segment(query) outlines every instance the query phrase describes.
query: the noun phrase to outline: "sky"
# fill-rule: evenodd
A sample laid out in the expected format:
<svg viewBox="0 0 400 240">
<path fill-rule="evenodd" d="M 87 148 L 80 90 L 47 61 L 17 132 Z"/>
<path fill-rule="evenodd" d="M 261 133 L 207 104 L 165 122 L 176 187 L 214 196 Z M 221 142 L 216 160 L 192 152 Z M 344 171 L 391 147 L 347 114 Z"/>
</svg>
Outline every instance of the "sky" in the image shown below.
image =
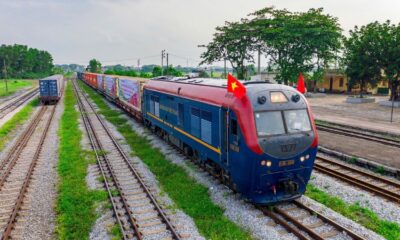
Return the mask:
<svg viewBox="0 0 400 240">
<path fill-rule="evenodd" d="M 390 20 L 394 23 L 400 22 L 400 1 L 390 0 L 272 0 L 267 1 L 261 0 L 0 0 L 0 44 L 23 44 L 32 47 L 49 51 L 53 56 L 55 64 L 74 63 L 86 65 L 90 59 L 95 58 L 101 61 L 105 65 L 120 64 L 137 66 L 139 58 L 140 65 L 149 64 L 161 64 L 161 50 L 165 49 L 170 54 L 169 63 L 174 65 L 197 66 L 200 60 L 200 54 L 204 49 L 197 47 L 211 41 L 216 26 L 221 26 L 226 21 L 237 21 L 245 17 L 250 13 L 267 6 L 274 6 L 279 9 L 285 8 L 291 11 L 306 11 L 310 8 L 316 8 L 323 7 L 325 12 L 338 18 L 345 34 L 356 25 L 364 25 L 376 20 L 381 21 Z"/>
</svg>

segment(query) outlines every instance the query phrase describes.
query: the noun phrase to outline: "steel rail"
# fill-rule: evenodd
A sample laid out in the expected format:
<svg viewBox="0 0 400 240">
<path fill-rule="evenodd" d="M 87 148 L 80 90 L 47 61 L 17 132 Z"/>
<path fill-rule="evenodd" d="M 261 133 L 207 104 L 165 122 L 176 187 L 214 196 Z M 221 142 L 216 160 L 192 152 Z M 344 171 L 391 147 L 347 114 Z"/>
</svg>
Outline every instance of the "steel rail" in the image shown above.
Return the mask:
<svg viewBox="0 0 400 240">
<path fill-rule="evenodd" d="M 334 127 L 328 126 L 318 125 L 317 128 L 319 131 L 323 131 L 341 135 L 358 138 L 371 141 L 380 143 L 400 148 L 400 140 L 393 139 L 375 135 L 360 132 L 349 129 L 342 128 L 338 127 Z"/>
<path fill-rule="evenodd" d="M 274 206 L 269 209 L 266 207 L 256 207 L 259 209 L 266 215 L 271 218 L 277 223 L 283 226 L 288 232 L 292 233 L 302 240 L 310 239 L 323 240 L 327 238 L 322 234 L 318 233 L 309 225 L 304 224 L 299 220 L 292 216 L 286 211 L 282 209 L 278 206 Z M 304 210 L 309 213 L 310 216 L 315 216 L 322 221 L 322 224 L 326 223 L 332 226 L 339 232 L 344 232 L 353 239 L 357 240 L 361 240 L 365 239 L 350 230 L 331 219 L 314 210 L 302 203 L 297 200 L 293 200 L 291 203 L 295 204 L 298 208 Z"/>
<path fill-rule="evenodd" d="M 77 88 L 73 82 L 74 91 L 75 95 L 77 99 L 78 105 L 84 124 L 86 130 L 93 150 L 95 153 L 97 162 L 100 169 L 109 198 L 113 208 L 114 215 L 117 220 L 119 226 L 124 240 L 129 238 L 126 232 L 121 220 L 120 215 L 117 210 L 117 207 L 114 201 L 114 198 L 111 191 L 110 184 L 108 183 L 105 171 L 107 171 L 103 167 L 101 163 L 101 159 L 100 158 L 105 156 L 99 156 L 98 151 L 102 149 L 100 143 L 90 120 L 87 115 L 82 102 L 79 95 Z M 123 205 L 126 212 L 128 216 L 127 216 L 130 223 L 136 234 L 140 236 L 137 237 L 141 240 L 141 236 L 136 223 L 134 219 L 131 218 L 129 206 L 127 205 L 126 201 L 123 201 Z M 113 185 L 117 185 L 115 180 L 114 175 L 112 175 Z M 107 162 L 109 160 L 103 159 Z"/>
<path fill-rule="evenodd" d="M 39 123 L 46 110 L 46 107 L 41 107 L 41 108 L 22 135 L 13 146 L 12 148 L 4 159 L 0 164 L 0 171 L 2 171 L 6 166 L 7 168 L 5 171 L 1 173 L 0 178 L 0 191 L 8 176 L 15 165 L 18 159 L 18 157 L 24 148 L 27 144 L 36 127 Z"/>
<path fill-rule="evenodd" d="M 386 179 L 364 172 L 353 167 L 347 166 L 343 164 L 318 156 L 317 157 L 318 160 L 325 161 L 332 165 L 339 166 L 339 169 L 334 169 L 333 167 L 329 167 L 317 162 L 314 165 L 314 169 L 315 169 L 325 174 L 341 180 L 352 184 L 364 190 L 366 190 L 381 196 L 387 199 L 395 202 L 400 204 L 400 194 L 395 192 L 396 191 L 389 190 L 353 176 L 349 174 L 343 173 L 343 169 L 360 174 L 361 176 L 369 178 L 376 181 L 380 181 L 388 185 L 390 184 L 395 187 L 400 189 L 400 184 L 390 180 Z M 342 168 L 342 171 L 338 170 Z"/>
<path fill-rule="evenodd" d="M 38 93 L 38 88 L 36 88 L 24 94 L 23 95 L 11 100 L 11 102 L 0 108 L 0 119 L 4 118 L 7 114 L 17 108 L 30 99 Z M 6 112 L 7 111 L 9 112 Z M 7 113 L 4 113 L 5 112 Z"/>
<path fill-rule="evenodd" d="M 96 117 L 118 151 L 122 157 L 125 163 L 128 165 L 129 169 L 138 181 L 140 185 L 145 192 L 147 196 L 150 200 L 161 218 L 161 219 L 165 224 L 168 229 L 171 233 L 174 239 L 181 239 L 180 235 L 178 234 L 166 215 L 165 214 L 158 203 L 153 196 L 147 186 L 146 186 L 136 170 L 130 162 L 128 158 L 125 153 L 108 128 L 105 124 L 103 120 L 97 113 L 93 106 L 84 94 L 81 94 L 90 107 Z M 122 190 L 118 183 L 116 184 L 121 194 Z M 114 175 L 112 168 L 109 167 L 111 175 Z M 109 162 L 106 160 L 107 165 L 110 166 Z M 75 90 L 77 87 L 74 81 Z M 121 199 L 124 200 L 124 196 L 121 196 Z M 131 213 L 130 210 L 126 212 Z M 112 177 L 115 179 L 117 178 Z"/>
<path fill-rule="evenodd" d="M 312 229 L 305 230 L 305 226 L 298 221 L 292 218 L 291 216 L 284 213 L 285 212 L 275 207 L 270 207 L 255 205 L 256 208 L 272 219 L 277 223 L 285 228 L 288 232 L 292 233 L 300 239 L 305 240 L 312 239 L 302 232 L 306 232 L 310 235 L 314 235 L 315 239 L 325 239 L 319 235 L 311 230 Z M 318 215 L 320 219 L 324 222 L 330 223 L 337 229 L 345 232 L 354 239 L 361 240 L 365 239 L 361 237 L 337 223 L 330 219 L 315 211 L 311 209 L 306 206 L 302 207 L 313 215 Z M 217 179 L 219 179 L 223 182 L 220 177 L 209 171 L 205 168 L 199 165 L 197 165 L 209 173 Z M 294 222 L 292 222 L 296 227 L 290 224 L 287 218 L 289 218 L 297 222 L 297 226 Z M 296 205 L 301 204 L 297 200 L 293 201 Z M 90 87 L 87 83 L 83 82 Z M 176 148 L 173 144 L 172 147 Z M 283 216 L 281 213 L 286 214 Z M 182 150 L 178 150 L 183 153 Z M 103 119 L 98 119 L 101 121 Z"/>
<path fill-rule="evenodd" d="M 41 136 L 41 138 L 38 147 L 37 147 L 31 163 L 30 165 L 27 173 L 24 180 L 16 202 L 12 211 L 12 213 L 9 220 L 7 224 L 7 226 L 2 237 L 2 240 L 7 240 L 9 239 L 14 226 L 17 215 L 19 210 L 22 205 L 24 197 L 30 183 L 33 172 L 36 166 L 45 140 L 51 123 L 54 116 L 55 111 L 56 107 L 53 107 L 49 118 L 46 124 L 46 126 Z M 46 109 L 47 111 L 47 107 L 45 107 Z"/>
<path fill-rule="evenodd" d="M 274 208 L 270 209 L 269 209 L 266 207 L 257 206 L 257 209 L 261 211 L 265 215 L 272 219 L 273 220 L 277 223 L 285 228 L 288 232 L 292 233 L 301 240 L 309 240 L 310 238 L 305 235 L 298 229 L 289 224 L 289 222 L 278 216 L 280 215 L 273 211 Z"/>
</svg>

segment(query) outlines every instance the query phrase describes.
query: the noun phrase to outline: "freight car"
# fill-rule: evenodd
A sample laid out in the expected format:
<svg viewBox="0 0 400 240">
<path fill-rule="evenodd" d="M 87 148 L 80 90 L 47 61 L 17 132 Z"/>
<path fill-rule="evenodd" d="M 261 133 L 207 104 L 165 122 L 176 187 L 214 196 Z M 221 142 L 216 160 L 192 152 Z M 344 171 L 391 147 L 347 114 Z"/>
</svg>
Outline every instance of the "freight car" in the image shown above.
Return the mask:
<svg viewBox="0 0 400 240">
<path fill-rule="evenodd" d="M 142 84 L 142 91 L 138 91 L 141 101 L 141 107 L 134 111 L 139 111 L 144 124 L 159 136 L 178 147 L 189 156 L 221 178 L 226 184 L 250 201 L 259 204 L 269 204 L 298 198 L 304 193 L 311 174 L 317 151 L 318 139 L 316 129 L 309 106 L 304 96 L 294 89 L 286 86 L 261 82 L 250 82 L 244 83 L 247 93 L 244 97 L 240 99 L 227 92 L 226 80 L 202 79 L 165 78 L 148 80 Z M 121 98 L 118 94 L 114 102 L 121 106 Z M 127 92 L 136 87 L 127 85 L 123 87 Z M 130 104 L 123 107 L 129 108 Z"/>
<path fill-rule="evenodd" d="M 62 88 L 64 79 L 62 75 L 53 75 L 39 80 L 39 98 L 42 103 L 47 104 L 57 103 L 61 96 L 62 92 Z"/>
</svg>

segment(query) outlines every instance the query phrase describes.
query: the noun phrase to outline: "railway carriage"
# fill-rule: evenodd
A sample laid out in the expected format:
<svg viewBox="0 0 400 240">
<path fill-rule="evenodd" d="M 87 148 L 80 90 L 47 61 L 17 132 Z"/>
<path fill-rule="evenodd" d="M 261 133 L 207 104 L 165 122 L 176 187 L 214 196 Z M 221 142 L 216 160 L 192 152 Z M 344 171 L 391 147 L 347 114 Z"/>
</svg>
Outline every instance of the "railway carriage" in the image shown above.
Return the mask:
<svg viewBox="0 0 400 240">
<path fill-rule="evenodd" d="M 144 86 L 148 80 L 148 79 L 132 77 L 120 76 L 117 84 L 118 88 L 117 97 L 116 101 L 118 105 L 131 114 L 137 119 L 142 120 L 142 94 Z"/>
<path fill-rule="evenodd" d="M 85 82 L 89 85 L 95 88 L 97 88 L 98 83 L 97 82 L 97 74 L 93 73 L 84 73 L 83 76 Z"/>
<path fill-rule="evenodd" d="M 310 177 L 317 150 L 317 132 L 306 99 L 293 88 L 281 85 L 256 82 L 245 83 L 247 94 L 241 100 L 226 92 L 225 80 L 198 79 L 176 80 L 151 80 L 146 84 L 143 94 L 143 116 L 146 125 L 152 128 L 158 135 L 163 137 L 221 177 L 224 181 L 250 201 L 262 204 L 267 204 L 299 198 L 305 191 L 306 185 Z"/>
<path fill-rule="evenodd" d="M 103 92 L 105 91 L 104 84 L 104 76 L 106 75 L 101 74 L 97 74 L 97 87 L 96 87 L 98 91 Z"/>
<path fill-rule="evenodd" d="M 65 78 L 61 75 L 54 75 L 39 80 L 39 98 L 41 102 L 45 104 L 52 103 L 56 103 L 60 99 L 62 92 L 62 87 L 64 79 Z"/>
<path fill-rule="evenodd" d="M 117 91 L 118 85 L 118 77 L 116 76 L 108 75 L 104 75 L 104 92 L 106 96 L 114 100 L 117 98 L 117 94 L 118 90 Z"/>
<path fill-rule="evenodd" d="M 260 204 L 271 204 L 298 198 L 304 193 L 312 171 L 317 151 L 318 138 L 311 112 L 305 97 L 296 90 L 287 86 L 262 82 L 244 82 L 247 94 L 240 99 L 227 92 L 226 80 L 206 79 L 164 78 L 160 79 L 144 80 L 120 76 L 117 81 L 116 94 L 111 96 L 105 94 L 110 99 L 140 120 L 158 135 L 176 146 L 200 164 L 208 169 L 223 180 L 229 186 L 243 195 L 249 201 Z M 83 77 L 86 84 L 91 84 Z M 108 85 L 108 89 L 112 89 L 112 85 Z M 104 83 L 107 90 L 106 79 Z"/>
</svg>

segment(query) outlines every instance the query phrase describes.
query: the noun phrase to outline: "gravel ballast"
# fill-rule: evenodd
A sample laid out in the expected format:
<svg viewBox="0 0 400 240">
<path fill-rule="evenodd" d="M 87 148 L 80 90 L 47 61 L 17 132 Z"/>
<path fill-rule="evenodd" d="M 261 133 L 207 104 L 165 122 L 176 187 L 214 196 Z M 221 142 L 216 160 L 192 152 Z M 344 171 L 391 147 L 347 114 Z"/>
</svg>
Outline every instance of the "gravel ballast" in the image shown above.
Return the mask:
<svg viewBox="0 0 400 240">
<path fill-rule="evenodd" d="M 234 222 L 250 232 L 255 239 L 297 239 L 291 234 L 282 234 L 282 226 L 274 226 L 271 219 L 265 216 L 252 205 L 243 201 L 238 194 L 232 194 L 232 191 L 212 178 L 209 174 L 196 167 L 189 167 L 190 162 L 173 148 L 160 139 L 153 135 L 148 133 L 148 130 L 127 115 L 123 115 L 128 121 L 132 128 L 135 132 L 151 141 L 152 146 L 159 149 L 166 157 L 166 159 L 184 168 L 194 179 L 208 188 L 211 199 L 217 204 L 225 210 L 225 215 Z M 307 197 L 303 196 L 300 200 L 306 203 L 312 208 L 322 212 L 342 223 L 347 227 L 353 230 L 358 234 L 368 239 L 383 239 L 382 237 L 358 224 L 327 208 Z M 344 234 L 340 234 L 334 239 L 346 239 L 349 237 Z M 109 106 L 115 110 L 122 112 L 121 110 L 106 101 Z"/>
<path fill-rule="evenodd" d="M 56 185 L 58 181 L 57 169 L 59 140 L 57 132 L 59 127 L 59 121 L 64 110 L 63 98 L 62 98 L 56 108 L 52 122 L 50 126 L 40 154 L 40 160 L 35 168 L 27 194 L 24 201 L 27 205 L 23 208 L 29 208 L 27 215 L 23 218 L 27 221 L 21 222 L 17 222 L 17 229 L 22 229 L 22 239 L 49 239 L 54 238 L 56 215 L 54 210 L 57 196 L 57 192 Z"/>
<path fill-rule="evenodd" d="M 143 163 L 140 158 L 131 156 L 127 154 L 128 157 L 153 195 L 162 206 L 174 226 L 178 226 L 176 230 L 181 236 L 185 236 L 189 239 L 204 239 L 199 233 L 192 219 L 180 210 L 175 208 L 173 202 L 166 193 L 161 191 L 159 187 L 159 184 L 154 176 Z M 112 212 L 108 210 L 101 214 L 101 217 L 96 222 L 90 235 L 90 239 L 104 239 L 104 237 L 109 238 L 110 236 L 105 234 L 110 225 L 110 221 L 115 222 L 115 221 L 112 217 Z M 97 189 L 103 185 L 98 183 L 97 177 L 100 175 L 97 165 L 91 165 L 88 170 L 88 175 L 87 179 L 88 185 Z M 126 144 L 124 137 L 119 133 L 113 125 L 103 118 L 104 121 L 111 131 L 116 140 L 119 142 L 125 153 L 132 153 L 130 146 Z M 81 123 L 81 131 L 83 129 L 84 135 L 82 143 L 90 148 L 89 142 L 83 127 Z M 101 212 L 101 208 L 99 208 L 97 212 Z M 94 107 L 96 105 L 92 103 Z"/>
<path fill-rule="evenodd" d="M 341 199 L 350 204 L 358 204 L 363 207 L 370 209 L 378 215 L 382 219 L 394 222 L 400 223 L 400 208 L 396 204 L 374 195 L 368 192 L 352 186 L 333 178 L 320 173 L 314 172 L 312 177 L 310 183 L 332 196 L 335 196 Z"/>
</svg>

